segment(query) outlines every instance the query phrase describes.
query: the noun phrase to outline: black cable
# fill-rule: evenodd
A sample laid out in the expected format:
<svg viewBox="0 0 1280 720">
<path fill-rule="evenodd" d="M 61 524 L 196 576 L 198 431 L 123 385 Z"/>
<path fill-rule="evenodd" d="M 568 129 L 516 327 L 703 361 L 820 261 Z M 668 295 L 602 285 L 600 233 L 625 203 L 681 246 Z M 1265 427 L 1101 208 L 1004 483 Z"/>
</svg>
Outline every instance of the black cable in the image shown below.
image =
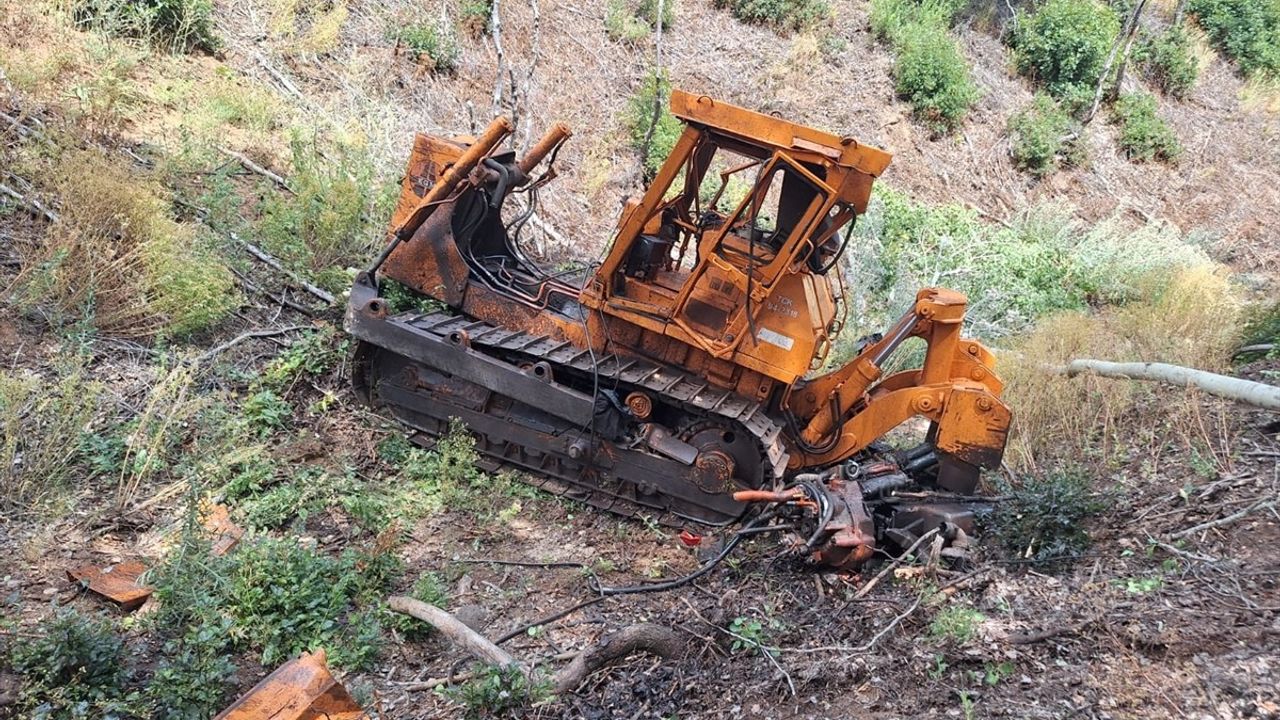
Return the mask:
<svg viewBox="0 0 1280 720">
<path fill-rule="evenodd" d="M 815 271 L 818 274 L 824 274 L 834 267 L 842 256 L 851 238 L 858 217 L 856 213 L 850 221 L 843 240 L 838 250 L 831 260 L 826 265 Z M 817 252 L 817 247 L 814 252 Z"/>
</svg>

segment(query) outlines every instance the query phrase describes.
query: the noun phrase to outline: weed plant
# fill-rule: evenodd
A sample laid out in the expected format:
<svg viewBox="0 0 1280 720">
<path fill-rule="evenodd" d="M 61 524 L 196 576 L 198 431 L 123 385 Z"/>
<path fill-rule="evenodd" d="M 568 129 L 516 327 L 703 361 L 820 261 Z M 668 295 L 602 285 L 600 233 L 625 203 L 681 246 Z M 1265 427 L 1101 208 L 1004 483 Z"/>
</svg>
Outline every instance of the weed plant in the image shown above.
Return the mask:
<svg viewBox="0 0 1280 720">
<path fill-rule="evenodd" d="M 1107 56 L 1120 29 L 1120 23 L 1115 11 L 1108 5 L 1097 0 L 1047 0 L 1032 11 L 1019 11 L 1017 22 L 1012 24 L 1008 39 L 1014 51 L 1015 64 L 1019 72 L 1042 84 L 1050 94 L 1064 102 L 1073 111 L 1082 107 L 1092 100 L 1095 86 L 1103 71 Z"/>
<path fill-rule="evenodd" d="M 1175 160 L 1182 150 L 1174 132 L 1156 113 L 1156 100 L 1152 95 L 1145 93 L 1129 93 L 1121 96 L 1113 106 L 1113 120 L 1120 128 L 1119 144 L 1128 158 L 1136 162 L 1165 161 Z"/>
<path fill-rule="evenodd" d="M 1032 104 L 1011 117 L 1008 129 L 1012 145 L 1011 154 L 1017 166 L 1037 177 L 1047 176 L 1060 168 L 1081 165 L 1085 159 L 1084 127 L 1078 122 L 1048 94 L 1038 94 Z"/>
<path fill-rule="evenodd" d="M 1173 27 L 1160 34 L 1145 37 L 1135 50 L 1134 56 L 1147 75 L 1163 92 L 1178 98 L 1185 98 L 1194 87 L 1199 73 L 1199 62 L 1193 50 L 1190 36 L 1184 27 Z"/>
</svg>

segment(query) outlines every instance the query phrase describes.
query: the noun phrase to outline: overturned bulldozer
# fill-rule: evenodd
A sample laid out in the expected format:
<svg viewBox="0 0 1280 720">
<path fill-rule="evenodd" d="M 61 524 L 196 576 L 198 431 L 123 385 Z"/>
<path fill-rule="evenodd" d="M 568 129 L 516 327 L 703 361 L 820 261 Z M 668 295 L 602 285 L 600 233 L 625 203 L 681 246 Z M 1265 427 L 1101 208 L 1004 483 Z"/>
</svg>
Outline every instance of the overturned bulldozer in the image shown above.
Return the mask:
<svg viewBox="0 0 1280 720">
<path fill-rule="evenodd" d="M 626 203 L 607 255 L 587 270 L 554 272 L 539 267 L 522 249 L 521 234 L 535 212 L 538 189 L 555 177 L 554 160 L 570 131 L 557 124 L 521 157 L 502 148 L 513 127 L 500 117 L 477 138 L 416 137 L 385 249 L 354 283 L 345 322 L 358 343 L 354 381 L 359 397 L 411 427 L 413 439 L 428 446 L 457 417 L 470 429 L 486 462 L 519 470 L 533 483 L 612 512 L 649 515 L 667 525 L 725 525 L 742 520 L 762 503 L 793 530 L 796 544 L 820 564 L 854 568 L 887 541 L 903 547 L 934 528 L 951 538 L 966 531 L 973 517 L 969 504 L 981 469 L 999 466 L 1010 421 L 989 350 L 960 334 L 967 298 L 948 289 L 925 288 L 891 329 L 863 341 L 858 355 L 838 369 L 820 373 L 847 314 L 839 262 L 890 155 L 874 147 L 700 96 L 674 91 L 670 106 L 685 128 L 643 196 Z M 436 312 L 393 312 L 379 286 L 390 280 L 440 304 Z M 894 452 L 878 440 L 913 416 L 927 420 L 927 433 L 918 447 Z M 886 361 L 911 337 L 928 343 L 921 368 L 884 375 Z"/>
</svg>

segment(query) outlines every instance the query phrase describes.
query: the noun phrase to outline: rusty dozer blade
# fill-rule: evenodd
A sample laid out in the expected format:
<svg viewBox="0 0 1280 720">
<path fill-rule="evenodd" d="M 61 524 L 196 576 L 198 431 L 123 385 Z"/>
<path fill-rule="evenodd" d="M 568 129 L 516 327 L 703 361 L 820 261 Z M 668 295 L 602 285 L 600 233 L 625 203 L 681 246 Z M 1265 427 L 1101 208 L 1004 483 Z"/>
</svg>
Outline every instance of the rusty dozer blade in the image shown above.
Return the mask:
<svg viewBox="0 0 1280 720">
<path fill-rule="evenodd" d="M 321 649 L 313 653 L 305 653 L 279 667 L 217 716 L 213 720 L 369 720 L 369 716 L 352 698 L 344 686 L 335 679 L 327 668 L 325 651 Z"/>
</svg>

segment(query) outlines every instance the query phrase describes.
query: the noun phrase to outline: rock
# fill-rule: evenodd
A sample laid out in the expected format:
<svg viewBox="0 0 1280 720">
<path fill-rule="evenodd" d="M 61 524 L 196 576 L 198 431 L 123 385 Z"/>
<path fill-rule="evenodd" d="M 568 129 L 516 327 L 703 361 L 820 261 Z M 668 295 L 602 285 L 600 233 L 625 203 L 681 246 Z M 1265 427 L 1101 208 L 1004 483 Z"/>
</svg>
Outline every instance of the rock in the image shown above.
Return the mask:
<svg viewBox="0 0 1280 720">
<path fill-rule="evenodd" d="M 458 620 L 471 629 L 483 634 L 487 627 L 487 622 L 489 615 L 488 611 L 481 606 L 474 604 L 462 605 L 452 613 Z"/>
</svg>

